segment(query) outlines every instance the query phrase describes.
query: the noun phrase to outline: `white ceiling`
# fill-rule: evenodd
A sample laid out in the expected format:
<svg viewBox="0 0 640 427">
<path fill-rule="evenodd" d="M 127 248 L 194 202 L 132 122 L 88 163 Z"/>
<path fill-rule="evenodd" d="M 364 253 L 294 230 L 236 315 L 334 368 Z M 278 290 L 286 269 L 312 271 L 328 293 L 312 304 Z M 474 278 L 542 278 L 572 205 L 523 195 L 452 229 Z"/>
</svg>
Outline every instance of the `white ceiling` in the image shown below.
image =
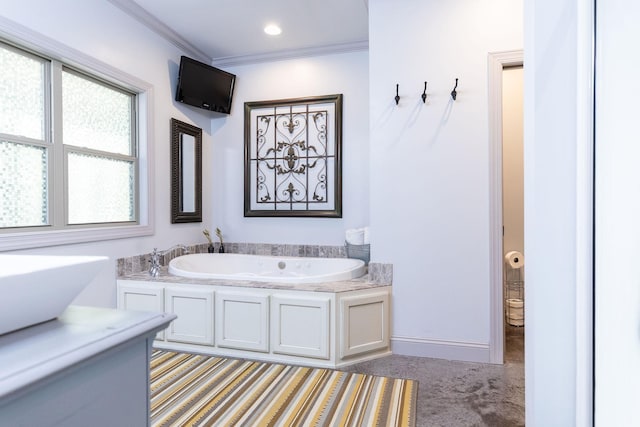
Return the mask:
<svg viewBox="0 0 640 427">
<path fill-rule="evenodd" d="M 268 59 L 300 53 L 342 51 L 366 48 L 368 39 L 368 0 L 110 0 L 110 1 L 184 48 L 200 59 L 218 63 L 250 62 L 257 59 Z M 280 36 L 267 36 L 262 29 L 269 23 L 276 23 L 284 30 Z"/>
</svg>

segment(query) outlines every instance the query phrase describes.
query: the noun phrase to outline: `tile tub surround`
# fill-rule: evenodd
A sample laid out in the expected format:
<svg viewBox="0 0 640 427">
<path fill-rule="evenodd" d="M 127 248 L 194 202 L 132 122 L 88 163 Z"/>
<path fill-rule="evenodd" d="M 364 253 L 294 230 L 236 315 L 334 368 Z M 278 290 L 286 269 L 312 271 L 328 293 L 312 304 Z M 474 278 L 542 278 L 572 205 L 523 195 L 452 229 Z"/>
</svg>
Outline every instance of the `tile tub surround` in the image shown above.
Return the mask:
<svg viewBox="0 0 640 427">
<path fill-rule="evenodd" d="M 166 268 L 173 258 L 183 255 L 182 249 L 177 248 L 168 252 L 160 257 L 161 270 L 159 276 L 154 278 L 148 275 L 151 253 L 116 259 L 117 279 L 144 280 L 166 282 L 221 284 L 219 280 L 195 279 L 169 275 Z M 346 250 L 344 246 L 301 245 L 281 244 L 224 243 L 225 253 L 260 255 L 306 257 L 337 258 L 346 258 Z M 339 292 L 392 284 L 393 272 L 393 264 L 379 263 L 368 263 L 368 274 L 361 278 L 343 282 L 335 282 L 335 291 Z M 261 288 L 272 288 L 289 289 L 294 286 L 290 284 L 249 282 L 243 280 L 243 286 Z M 187 245 L 190 253 L 208 253 L 208 242 L 203 244 Z M 308 284 L 304 288 L 313 288 L 317 291 L 327 290 L 326 284 Z M 216 254 L 220 249 L 217 241 L 214 245 Z M 300 289 L 300 283 L 295 288 Z M 319 285 L 324 287 L 319 290 Z"/>
</svg>

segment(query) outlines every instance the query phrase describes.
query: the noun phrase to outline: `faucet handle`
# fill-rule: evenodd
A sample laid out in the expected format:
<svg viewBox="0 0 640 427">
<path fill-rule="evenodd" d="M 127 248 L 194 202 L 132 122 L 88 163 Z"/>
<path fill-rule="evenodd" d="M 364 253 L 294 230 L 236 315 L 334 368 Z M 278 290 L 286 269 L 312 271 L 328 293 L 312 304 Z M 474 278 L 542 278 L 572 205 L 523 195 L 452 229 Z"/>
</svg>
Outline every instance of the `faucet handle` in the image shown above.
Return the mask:
<svg viewBox="0 0 640 427">
<path fill-rule="evenodd" d="M 159 264 L 160 253 L 158 252 L 157 248 L 154 248 L 151 254 L 150 261 L 151 263 L 155 265 Z"/>
</svg>

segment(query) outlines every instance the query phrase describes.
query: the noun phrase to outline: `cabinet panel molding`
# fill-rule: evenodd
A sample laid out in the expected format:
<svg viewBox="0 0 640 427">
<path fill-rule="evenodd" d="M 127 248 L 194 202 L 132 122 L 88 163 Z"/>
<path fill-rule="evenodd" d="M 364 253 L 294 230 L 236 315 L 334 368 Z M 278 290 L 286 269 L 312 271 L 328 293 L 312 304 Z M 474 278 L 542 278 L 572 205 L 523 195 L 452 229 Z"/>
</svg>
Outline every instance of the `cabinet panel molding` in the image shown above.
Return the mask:
<svg viewBox="0 0 640 427">
<path fill-rule="evenodd" d="M 155 312 L 160 313 L 164 312 L 164 286 L 152 284 L 145 282 L 138 283 L 134 282 L 118 282 L 117 287 L 117 308 L 125 310 Z M 166 331 L 162 330 L 156 334 L 156 340 L 164 340 Z"/>
<path fill-rule="evenodd" d="M 324 359 L 330 359 L 330 299 L 293 298 L 280 296 L 272 297 L 273 352 L 275 353 Z"/>
<path fill-rule="evenodd" d="M 390 344 L 389 333 L 389 294 L 385 292 L 375 294 L 342 298 L 340 302 L 340 311 L 341 355 L 341 359 L 359 354 L 381 349 L 388 348 Z"/>
<path fill-rule="evenodd" d="M 214 330 L 213 326 L 214 318 L 214 291 L 209 289 L 180 288 L 168 287 L 165 291 L 165 307 L 166 311 L 177 315 L 177 319 L 172 322 L 166 332 L 166 340 L 175 342 L 210 345 L 214 345 Z"/>
<path fill-rule="evenodd" d="M 216 296 L 215 311 L 215 325 L 216 345 L 220 347 L 233 348 L 245 350 L 265 352 L 269 352 L 269 296 L 254 296 L 240 293 L 218 292 Z"/>
</svg>

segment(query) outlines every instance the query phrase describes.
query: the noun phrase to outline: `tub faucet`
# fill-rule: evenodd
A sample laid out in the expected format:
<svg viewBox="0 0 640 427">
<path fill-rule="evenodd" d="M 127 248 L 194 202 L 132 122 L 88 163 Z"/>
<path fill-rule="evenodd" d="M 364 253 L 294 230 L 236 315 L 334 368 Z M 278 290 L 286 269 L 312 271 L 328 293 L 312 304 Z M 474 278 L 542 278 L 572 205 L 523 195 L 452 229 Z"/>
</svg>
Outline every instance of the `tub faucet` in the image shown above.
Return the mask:
<svg viewBox="0 0 640 427">
<path fill-rule="evenodd" d="M 160 267 L 159 259 L 160 255 L 157 250 L 157 248 L 154 248 L 152 253 L 151 256 L 149 272 L 150 276 L 155 277 L 157 277 L 159 273 Z"/>
<path fill-rule="evenodd" d="M 188 254 L 190 253 L 189 249 L 186 245 L 182 244 L 177 244 L 166 250 L 161 253 L 163 255 L 175 249 L 181 249 L 183 254 Z"/>
<path fill-rule="evenodd" d="M 190 254 L 189 248 L 185 245 L 179 244 L 168 249 L 163 251 L 158 251 L 156 247 L 153 250 L 150 261 L 149 275 L 153 277 L 158 277 L 160 270 L 160 257 L 168 252 L 178 248 L 182 250 L 183 254 Z"/>
</svg>

